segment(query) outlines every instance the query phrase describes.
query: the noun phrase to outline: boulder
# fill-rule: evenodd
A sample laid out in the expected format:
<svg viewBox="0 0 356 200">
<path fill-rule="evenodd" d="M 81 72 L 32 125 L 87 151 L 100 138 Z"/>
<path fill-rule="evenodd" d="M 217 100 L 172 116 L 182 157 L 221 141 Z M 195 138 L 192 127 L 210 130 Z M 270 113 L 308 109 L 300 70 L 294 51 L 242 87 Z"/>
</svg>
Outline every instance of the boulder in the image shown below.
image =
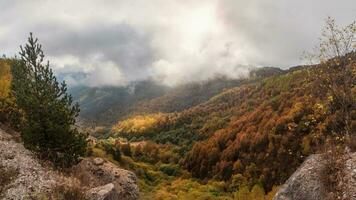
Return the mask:
<svg viewBox="0 0 356 200">
<path fill-rule="evenodd" d="M 135 200 L 139 199 L 139 189 L 137 183 L 137 178 L 134 173 L 120 168 L 111 162 L 105 161 L 100 158 L 84 158 L 79 164 L 75 166 L 73 170 L 74 176 L 78 178 L 86 187 L 90 188 L 99 189 L 96 187 L 107 186 L 107 188 L 109 184 L 113 184 L 115 192 L 117 193 L 117 199 L 124 200 Z"/>
<path fill-rule="evenodd" d="M 105 161 L 101 158 L 94 158 L 93 162 L 94 162 L 95 165 L 102 165 L 104 162 Z"/>
<path fill-rule="evenodd" d="M 303 164 L 299 168 L 286 182 L 280 189 L 275 196 L 273 200 L 323 200 L 327 199 L 328 194 L 324 185 L 322 176 L 326 166 L 326 162 L 324 156 L 319 154 L 309 156 Z M 343 172 L 344 176 L 342 182 L 338 183 L 344 187 L 342 192 L 345 200 L 356 200 L 356 153 L 347 155 L 347 156 Z"/>
<path fill-rule="evenodd" d="M 98 186 L 100 187 L 93 188 L 86 192 L 85 198 L 88 200 L 115 200 L 119 199 L 117 192 L 116 192 L 114 184 L 110 183 L 109 184 L 102 186 Z"/>
</svg>

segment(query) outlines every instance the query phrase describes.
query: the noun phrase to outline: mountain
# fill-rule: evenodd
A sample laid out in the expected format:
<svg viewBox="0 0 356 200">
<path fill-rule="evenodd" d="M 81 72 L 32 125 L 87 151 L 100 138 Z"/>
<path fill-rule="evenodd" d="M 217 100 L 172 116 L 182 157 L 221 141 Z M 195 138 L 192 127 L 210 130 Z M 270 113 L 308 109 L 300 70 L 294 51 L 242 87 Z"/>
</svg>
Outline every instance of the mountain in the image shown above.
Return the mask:
<svg viewBox="0 0 356 200">
<path fill-rule="evenodd" d="M 71 87 L 70 92 L 73 96 L 75 101 L 79 102 L 81 109 L 80 117 L 87 122 L 94 122 L 104 124 L 109 124 L 123 117 L 128 115 L 132 106 L 141 101 L 147 99 L 151 99 L 155 97 L 163 95 L 168 89 L 166 86 L 159 85 L 153 81 L 144 81 L 132 83 L 128 86 L 116 87 L 87 87 L 83 86 Z"/>
<path fill-rule="evenodd" d="M 204 102 L 225 90 L 238 86 L 247 81 L 252 81 L 284 72 L 280 68 L 269 67 L 255 69 L 251 71 L 250 79 L 231 79 L 224 76 L 219 76 L 200 82 L 192 82 L 171 87 L 168 87 L 151 80 L 140 81 L 132 83 L 127 86 L 117 87 L 96 87 L 92 88 L 83 86 L 74 87 L 69 91 L 74 95 L 74 100 L 78 101 L 81 107 L 81 118 L 88 122 L 91 121 L 101 124 L 113 124 L 117 121 L 133 115 L 155 113 L 160 112 L 164 113 L 179 112 Z"/>
<path fill-rule="evenodd" d="M 201 82 L 194 82 L 181 85 L 177 86 L 173 88 L 163 95 L 152 99 L 140 102 L 133 107 L 133 113 L 136 114 L 161 112 L 166 113 L 175 112 L 179 112 L 199 104 L 208 100 L 212 97 L 224 90 L 234 87 L 240 84 L 244 80 L 229 79 L 224 76 L 221 76 Z"/>
</svg>

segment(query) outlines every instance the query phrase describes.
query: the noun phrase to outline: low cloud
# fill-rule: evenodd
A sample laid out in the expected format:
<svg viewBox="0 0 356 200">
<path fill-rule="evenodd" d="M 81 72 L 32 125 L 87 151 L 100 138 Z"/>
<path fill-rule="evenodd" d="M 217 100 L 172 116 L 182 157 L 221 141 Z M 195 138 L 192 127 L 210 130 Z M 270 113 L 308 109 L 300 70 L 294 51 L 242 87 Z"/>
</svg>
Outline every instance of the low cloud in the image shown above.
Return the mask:
<svg viewBox="0 0 356 200">
<path fill-rule="evenodd" d="M 192 80 L 203 80 L 219 74 L 223 74 L 233 78 L 245 76 L 251 66 L 266 66 L 289 67 L 300 63 L 299 57 L 302 51 L 310 49 L 319 35 L 325 17 L 329 15 L 334 17 L 342 26 L 354 20 L 356 9 L 355 0 L 343 0 L 342 3 L 330 0 L 300 1 L 292 2 L 281 0 L 253 0 L 249 1 L 219 0 L 204 1 L 196 0 L 178 1 L 154 0 L 150 1 L 142 0 L 125 1 L 121 0 L 80 0 L 76 1 L 66 0 L 51 1 L 41 0 L 34 1 L 22 0 L 1 0 L 0 5 L 2 11 L 0 15 L 0 54 L 4 53 L 10 56 L 17 52 L 19 44 L 23 44 L 30 31 L 34 32 L 43 44 L 46 56 L 51 62 L 55 72 L 71 85 L 114 86 L 124 85 L 132 81 L 153 78 L 168 85 L 173 85 Z"/>
</svg>

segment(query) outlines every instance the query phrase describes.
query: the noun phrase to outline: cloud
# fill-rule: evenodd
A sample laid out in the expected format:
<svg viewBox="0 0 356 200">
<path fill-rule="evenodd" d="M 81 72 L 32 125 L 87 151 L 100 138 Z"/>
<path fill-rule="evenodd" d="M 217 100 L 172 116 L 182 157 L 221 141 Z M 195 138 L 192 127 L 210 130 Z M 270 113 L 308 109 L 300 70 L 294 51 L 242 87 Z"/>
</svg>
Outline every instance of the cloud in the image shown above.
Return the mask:
<svg viewBox="0 0 356 200">
<path fill-rule="evenodd" d="M 251 66 L 266 66 L 289 67 L 300 63 L 299 57 L 302 51 L 310 49 L 319 35 L 325 17 L 329 15 L 335 17 L 338 22 L 343 25 L 355 20 L 356 4 L 353 0 L 345 0 L 341 2 L 330 0 L 301 1 L 265 0 L 238 1 L 234 0 L 188 0 L 184 1 L 176 0 L 134 0 L 130 1 L 118 0 L 59 0 L 55 1 L 39 0 L 34 1 L 22 0 L 1 0 L 0 5 L 2 11 L 0 15 L 0 54 L 12 55 L 18 51 L 18 45 L 23 44 L 30 30 L 39 37 L 48 58 L 51 62 L 56 73 L 72 84 L 83 84 L 93 86 L 122 85 L 132 81 L 153 78 L 166 84 L 171 85 L 194 80 L 203 80 L 218 74 L 225 74 L 231 77 L 245 76 Z"/>
<path fill-rule="evenodd" d="M 325 18 L 329 16 L 336 18 L 337 23 L 344 25 L 348 24 L 355 20 L 356 6 L 356 2 L 352 0 L 332 1 L 334 0 L 317 0 L 309 1 L 305 0 L 297 1 L 273 0 L 252 0 L 246 1 L 224 0 L 219 4 L 220 16 L 225 20 L 226 27 L 230 27 L 233 32 L 241 37 L 246 41 L 245 45 L 253 49 L 253 53 L 246 56 L 247 60 L 252 61 L 256 64 L 272 66 L 285 67 L 296 65 L 301 63 L 300 56 L 303 51 L 311 49 L 315 44 L 323 26 Z"/>
<path fill-rule="evenodd" d="M 85 60 L 81 60 L 74 56 L 66 55 L 68 56 L 54 57 L 49 59 L 57 63 L 61 63 L 61 65 L 58 64 L 55 70 L 61 80 L 65 80 L 68 84 L 72 86 L 85 85 L 90 87 L 113 86 L 122 86 L 127 84 L 127 79 L 125 78 L 118 65 L 112 61 L 108 61 L 98 56 L 93 55 Z M 83 67 L 77 67 L 81 65 Z"/>
<path fill-rule="evenodd" d="M 115 85 L 119 86 L 125 84 L 123 76 L 120 70 L 116 66 L 114 63 L 110 62 L 105 62 L 107 63 L 100 63 L 101 67 L 96 67 L 93 71 L 88 77 L 86 81 L 89 85 L 90 86 L 96 86 L 101 87 L 99 86 Z"/>
<path fill-rule="evenodd" d="M 49 44 L 44 49 L 53 57 L 60 57 L 64 55 L 70 55 L 80 59 L 78 65 L 84 65 L 84 62 L 91 60 L 97 61 L 99 66 L 101 61 L 103 65 L 102 68 L 108 67 L 103 64 L 107 61 L 112 63 L 111 67 L 115 66 L 117 68 L 125 74 L 125 78 L 129 81 L 145 78 L 147 75 L 147 71 L 149 66 L 153 60 L 153 51 L 148 43 L 150 40 L 149 36 L 144 33 L 140 33 L 131 26 L 124 24 L 111 25 L 101 24 L 97 25 L 88 25 L 88 26 L 78 30 L 67 30 L 64 32 L 60 32 L 55 36 L 51 35 L 51 30 L 40 31 L 48 35 L 41 34 L 40 36 L 45 44 Z M 64 62 L 58 59 L 56 60 L 57 66 Z M 62 27 L 65 25 L 58 25 L 54 28 Z M 86 62 L 85 66 L 89 67 Z"/>
</svg>

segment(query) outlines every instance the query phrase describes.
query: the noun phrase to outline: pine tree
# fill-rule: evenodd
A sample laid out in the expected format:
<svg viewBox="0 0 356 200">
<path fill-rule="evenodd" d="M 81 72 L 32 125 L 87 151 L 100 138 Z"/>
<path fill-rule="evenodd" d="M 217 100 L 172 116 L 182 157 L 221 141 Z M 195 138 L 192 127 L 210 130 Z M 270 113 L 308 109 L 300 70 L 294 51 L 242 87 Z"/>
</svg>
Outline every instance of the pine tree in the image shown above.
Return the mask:
<svg viewBox="0 0 356 200">
<path fill-rule="evenodd" d="M 67 93 L 67 87 L 64 80 L 60 85 L 51 69 L 48 61 L 44 65 L 44 55 L 42 50 L 42 46 L 38 43 L 38 39 L 33 37 L 31 32 L 27 43 L 24 47 L 20 46 L 20 59 L 15 60 L 11 69 L 13 77 L 12 86 L 12 91 L 18 106 L 24 113 L 24 120 L 21 130 L 22 138 L 26 147 L 35 152 L 42 158 L 50 160 L 58 167 L 67 167 L 78 161 L 78 158 L 86 152 L 86 135 L 80 133 L 75 126 L 75 120 L 79 113 L 79 104 L 73 104 L 72 96 Z"/>
</svg>

